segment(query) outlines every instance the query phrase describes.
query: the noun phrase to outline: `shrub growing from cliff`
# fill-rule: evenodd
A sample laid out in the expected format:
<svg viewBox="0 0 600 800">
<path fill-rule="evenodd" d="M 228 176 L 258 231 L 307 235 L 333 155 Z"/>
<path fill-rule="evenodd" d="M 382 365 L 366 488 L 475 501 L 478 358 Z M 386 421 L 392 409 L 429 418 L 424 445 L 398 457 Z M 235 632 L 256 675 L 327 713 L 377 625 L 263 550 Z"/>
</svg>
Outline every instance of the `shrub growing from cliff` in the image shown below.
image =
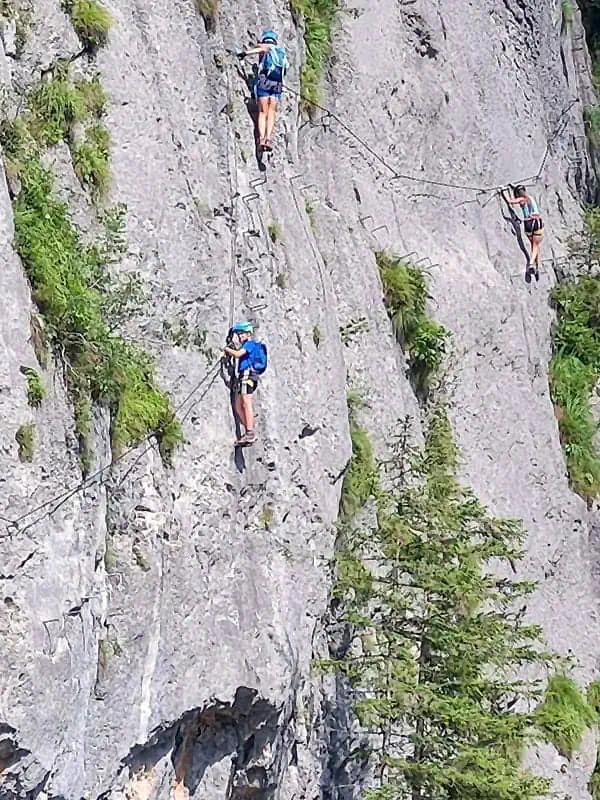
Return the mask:
<svg viewBox="0 0 600 800">
<path fill-rule="evenodd" d="M 302 104 L 305 110 L 310 111 L 312 103 L 319 103 L 321 99 L 320 87 L 326 65 L 331 53 L 331 44 L 334 22 L 340 6 L 339 0 L 291 0 L 292 11 L 304 19 L 305 62 L 302 67 L 300 76 L 301 84 Z"/>
<path fill-rule="evenodd" d="M 410 359 L 410 374 L 417 391 L 422 393 L 427 391 L 431 378 L 439 368 L 445 355 L 450 333 L 446 328 L 427 317 L 426 310 L 428 296 L 426 277 L 423 270 L 384 251 L 376 252 L 376 259 L 384 290 L 384 297 L 387 310 L 400 344 L 408 351 Z"/>
<path fill-rule="evenodd" d="M 330 660 L 326 666 L 342 673 L 349 681 L 354 700 L 353 706 L 364 733 L 372 734 L 369 757 L 376 783 L 367 795 L 370 800 L 387 800 L 398 797 L 483 800 L 531 800 L 548 792 L 550 782 L 519 767 L 523 747 L 534 734 L 528 706 L 542 695 L 538 682 L 517 677 L 527 665 L 546 665 L 554 660 L 541 647 L 539 626 L 526 624 L 520 611 L 534 585 L 510 579 L 511 565 L 520 558 L 524 532 L 519 522 L 494 518 L 456 478 L 458 455 L 446 414 L 439 410 L 432 418 L 423 452 L 408 453 L 408 471 L 402 436 L 396 456 L 397 469 L 388 474 L 393 490 L 377 496 L 377 524 L 371 528 L 345 520 L 343 543 L 337 557 L 337 623 L 346 621 L 351 641 L 345 655 Z"/>
</svg>

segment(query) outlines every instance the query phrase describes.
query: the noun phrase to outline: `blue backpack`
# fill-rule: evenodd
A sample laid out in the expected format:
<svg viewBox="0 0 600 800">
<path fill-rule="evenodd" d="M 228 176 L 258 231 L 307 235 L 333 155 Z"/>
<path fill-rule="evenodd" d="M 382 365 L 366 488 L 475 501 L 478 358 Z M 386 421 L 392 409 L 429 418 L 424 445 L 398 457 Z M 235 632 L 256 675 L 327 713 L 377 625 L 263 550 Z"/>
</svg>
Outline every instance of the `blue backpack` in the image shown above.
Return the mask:
<svg viewBox="0 0 600 800">
<path fill-rule="evenodd" d="M 261 375 L 266 371 L 268 363 L 267 348 L 265 344 L 261 342 L 256 342 L 257 347 L 254 350 L 251 363 L 250 368 L 256 375 Z"/>
<path fill-rule="evenodd" d="M 267 51 L 261 59 L 261 73 L 266 75 L 269 80 L 282 82 L 288 63 L 284 48 L 274 45 L 269 45 Z"/>
</svg>

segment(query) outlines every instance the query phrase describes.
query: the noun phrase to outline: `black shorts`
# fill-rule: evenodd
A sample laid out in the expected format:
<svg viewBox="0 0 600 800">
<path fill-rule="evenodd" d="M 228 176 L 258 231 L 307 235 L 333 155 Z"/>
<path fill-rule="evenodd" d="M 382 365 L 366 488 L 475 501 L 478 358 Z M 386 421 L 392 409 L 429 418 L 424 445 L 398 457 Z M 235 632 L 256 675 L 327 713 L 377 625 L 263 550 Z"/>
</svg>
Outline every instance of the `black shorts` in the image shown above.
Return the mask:
<svg viewBox="0 0 600 800">
<path fill-rule="evenodd" d="M 524 221 L 524 229 L 525 233 L 529 236 L 537 236 L 541 237 L 543 234 L 543 222 L 541 218 L 532 218 Z"/>
<path fill-rule="evenodd" d="M 258 383 L 258 379 L 256 375 L 252 374 L 250 370 L 245 370 L 238 375 L 235 389 L 235 393 L 239 395 L 250 395 L 257 389 Z"/>
</svg>

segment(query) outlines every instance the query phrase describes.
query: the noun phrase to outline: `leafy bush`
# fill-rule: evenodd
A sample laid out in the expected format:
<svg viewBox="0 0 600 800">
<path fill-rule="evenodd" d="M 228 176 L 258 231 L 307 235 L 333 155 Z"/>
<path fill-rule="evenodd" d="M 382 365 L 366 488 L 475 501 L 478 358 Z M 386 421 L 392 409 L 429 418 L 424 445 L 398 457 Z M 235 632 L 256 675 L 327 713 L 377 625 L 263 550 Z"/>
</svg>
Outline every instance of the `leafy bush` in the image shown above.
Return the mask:
<svg viewBox="0 0 600 800">
<path fill-rule="evenodd" d="M 535 711 L 535 724 L 563 756 L 570 758 L 581 742 L 584 734 L 588 728 L 597 723 L 598 717 L 596 710 L 590 705 L 573 680 L 565 675 L 555 675 L 549 680 L 544 701 Z"/>
<path fill-rule="evenodd" d="M 388 313 L 400 342 L 409 352 L 411 363 L 411 374 L 418 392 L 427 391 L 431 376 L 439 369 L 446 351 L 446 346 L 450 338 L 450 332 L 443 326 L 436 323 L 427 317 L 426 310 L 428 295 L 425 273 L 420 269 L 384 251 L 376 252 L 376 259 L 384 290 L 384 297 Z"/>
<path fill-rule="evenodd" d="M 96 277 L 102 274 L 101 250 L 83 244 L 69 218 L 66 205 L 57 201 L 53 195 L 53 180 L 36 155 L 28 154 L 20 172 L 21 190 L 15 202 L 16 244 L 32 284 L 34 297 L 44 316 L 50 339 L 63 350 L 69 361 L 70 389 L 77 401 L 89 394 L 93 400 L 111 408 L 113 445 L 116 452 L 155 431 L 164 457 L 167 462 L 176 444 L 181 441 L 181 431 L 168 399 L 155 385 L 151 362 L 143 352 L 112 333 L 102 313 L 103 299 Z"/>
<path fill-rule="evenodd" d="M 18 444 L 18 456 L 21 461 L 25 463 L 30 463 L 33 459 L 34 453 L 35 431 L 35 425 L 32 423 L 27 423 L 20 426 L 15 434 L 15 438 Z"/>
<path fill-rule="evenodd" d="M 75 30 L 87 50 L 93 50 L 105 44 L 107 40 L 109 31 L 113 21 L 109 12 L 99 3 L 94 0 L 66 0 L 65 5 L 66 10 L 70 17 Z"/>
<path fill-rule="evenodd" d="M 313 103 L 319 103 L 321 99 L 320 85 L 323 77 L 324 70 L 331 53 L 331 44 L 333 28 L 335 18 L 340 6 L 339 0 L 291 0 L 292 11 L 304 19 L 304 37 L 306 57 L 300 73 L 302 101 L 305 110 L 310 111 Z"/>
<path fill-rule="evenodd" d="M 570 480 L 575 491 L 587 498 L 595 497 L 600 491 L 600 457 L 594 442 L 598 426 L 592 415 L 590 403 L 591 394 L 600 374 L 600 279 L 586 277 L 556 286 L 552 294 L 558 313 L 558 319 L 553 334 L 554 353 L 550 366 L 550 386 L 552 398 L 556 406 L 561 440 L 565 452 Z"/>
<path fill-rule="evenodd" d="M 90 187 L 94 200 L 100 199 L 105 195 L 110 179 L 110 168 L 109 164 L 110 148 L 110 136 L 108 130 L 101 124 L 96 124 L 87 130 L 85 140 L 74 149 L 73 159 L 75 171 L 82 185 Z"/>
<path fill-rule="evenodd" d="M 27 384 L 27 395 L 29 405 L 36 408 L 40 406 L 45 395 L 45 390 L 41 379 L 38 373 L 34 369 L 25 367 L 26 368 L 21 368 L 25 375 Z"/>
</svg>

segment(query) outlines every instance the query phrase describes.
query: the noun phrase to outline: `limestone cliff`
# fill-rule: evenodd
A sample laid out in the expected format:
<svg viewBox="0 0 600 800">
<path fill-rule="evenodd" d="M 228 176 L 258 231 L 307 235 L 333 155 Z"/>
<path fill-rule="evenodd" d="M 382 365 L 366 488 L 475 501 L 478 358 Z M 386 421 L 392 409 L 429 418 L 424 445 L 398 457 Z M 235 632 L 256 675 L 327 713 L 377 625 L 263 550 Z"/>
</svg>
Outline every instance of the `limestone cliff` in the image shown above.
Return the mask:
<svg viewBox="0 0 600 800">
<path fill-rule="evenodd" d="M 5 0 L 1 58 L 4 117 L 15 118 L 32 90 L 66 58 L 76 79 L 99 77 L 108 98 L 103 120 L 111 139 L 110 182 L 99 203 L 78 179 L 67 141 L 47 147 L 42 158 L 85 241 L 100 235 L 99 208 L 126 208 L 126 251 L 109 266 L 114 275 L 138 274 L 146 299 L 120 326 L 121 334 L 157 359 L 157 384 L 170 395 L 182 422 L 185 441 L 166 467 L 153 437 L 111 465 L 111 423 L 105 406 L 93 404 L 89 447 L 94 464 L 84 485 L 68 371 L 59 350 L 42 370 L 34 347 L 42 321 L 15 245 L 12 202 L 20 187 L 9 169 L 1 184 L 0 447 L 0 798 L 85 798 L 279 798 L 289 800 L 342 797 L 328 749 L 328 704 L 310 665 L 324 647 L 322 620 L 327 609 L 341 476 L 351 453 L 345 394 L 358 390 L 369 405 L 363 419 L 379 457 L 385 457 L 399 417 L 421 413 L 386 314 L 374 252 L 386 248 L 431 264 L 431 314 L 453 332 L 450 417 L 464 460 L 463 478 L 495 513 L 523 519 L 529 533 L 524 574 L 540 583 L 529 613 L 542 624 L 551 647 L 577 657 L 582 682 L 594 677 L 599 655 L 596 512 L 570 491 L 547 379 L 553 316 L 547 297 L 564 258 L 566 237 L 580 226 L 580 205 L 595 189 L 583 122 L 583 106 L 593 99 L 589 59 L 578 11 L 567 26 L 557 0 L 532 5 L 516 0 L 374 0 L 347 6 L 339 11 L 322 103 L 336 116 L 318 110 L 307 118 L 294 92 L 284 94 L 273 155 L 264 174 L 256 165 L 246 83 L 231 53 L 252 42 L 266 24 L 277 29 L 290 57 L 289 86 L 297 90 L 304 53 L 303 24 L 284 3 L 224 0 L 203 16 L 193 1 L 110 0 L 111 28 L 105 46 L 86 49 L 58 0 Z M 214 367 L 231 318 L 254 318 L 269 349 L 270 365 L 258 391 L 258 444 L 235 458 L 229 394 Z M 495 188 L 533 177 L 547 223 L 540 283 L 523 283 L 523 260 Z M 584 800 L 595 756 L 592 739 L 569 764 L 549 746 L 539 747 L 538 759 L 562 796 Z M 39 371 L 47 394 L 38 408 L 28 405 L 25 367 Z M 32 460 L 20 460 L 17 432 L 34 422 Z"/>
</svg>

